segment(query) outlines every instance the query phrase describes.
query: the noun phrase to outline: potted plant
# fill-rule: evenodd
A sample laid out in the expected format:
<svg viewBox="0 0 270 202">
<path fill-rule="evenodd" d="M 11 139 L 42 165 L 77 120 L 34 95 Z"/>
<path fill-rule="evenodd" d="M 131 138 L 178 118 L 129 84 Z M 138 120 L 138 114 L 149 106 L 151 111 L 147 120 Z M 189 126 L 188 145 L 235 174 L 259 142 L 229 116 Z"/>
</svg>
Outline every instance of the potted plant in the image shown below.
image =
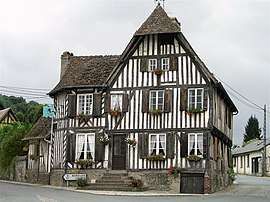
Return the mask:
<svg viewBox="0 0 270 202">
<path fill-rule="evenodd" d="M 158 75 L 162 75 L 163 74 L 163 70 L 160 68 L 156 68 L 154 71 L 155 74 Z"/>
<path fill-rule="evenodd" d="M 135 177 L 130 177 L 130 182 L 128 184 L 129 187 L 134 190 L 135 188 L 135 190 L 140 189 L 142 188 L 144 184 L 143 180 L 134 178 Z"/>
<path fill-rule="evenodd" d="M 163 113 L 164 112 L 160 109 L 152 109 L 148 112 L 152 115 L 159 115 Z"/>
<path fill-rule="evenodd" d="M 152 153 L 154 154 L 148 154 L 146 157 L 146 159 L 151 161 L 156 160 L 164 160 L 165 159 L 163 154 L 162 153 L 156 154 Z"/>
<path fill-rule="evenodd" d="M 90 116 L 82 113 L 79 113 L 76 117 L 77 120 L 79 120 L 79 122 L 88 122 L 90 120 Z"/>
<path fill-rule="evenodd" d="M 136 139 L 132 138 L 125 138 L 125 142 L 132 147 L 135 148 L 137 143 Z"/>
<path fill-rule="evenodd" d="M 199 113 L 203 112 L 202 111 L 202 109 L 200 108 L 195 108 L 194 107 L 187 109 L 186 112 L 188 115 Z"/>
</svg>

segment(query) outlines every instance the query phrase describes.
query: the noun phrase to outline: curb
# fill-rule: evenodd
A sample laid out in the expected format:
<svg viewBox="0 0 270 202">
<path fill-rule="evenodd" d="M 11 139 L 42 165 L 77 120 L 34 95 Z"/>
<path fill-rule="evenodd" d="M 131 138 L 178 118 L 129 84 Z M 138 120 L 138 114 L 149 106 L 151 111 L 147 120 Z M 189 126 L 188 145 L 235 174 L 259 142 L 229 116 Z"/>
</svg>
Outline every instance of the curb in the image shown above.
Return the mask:
<svg viewBox="0 0 270 202">
<path fill-rule="evenodd" d="M 80 190 L 75 187 L 64 187 L 48 185 L 39 184 L 35 184 L 19 182 L 3 180 L 0 180 L 0 182 L 12 184 L 22 185 L 35 187 L 48 188 L 59 190 L 73 191 L 74 192 L 90 194 L 96 195 L 115 196 L 126 196 L 147 197 L 166 196 L 201 196 L 205 195 L 206 196 L 210 194 L 180 194 L 182 193 L 176 194 L 165 192 L 160 191 L 160 192 L 151 191 L 139 192 L 119 191 L 112 191 L 92 190 Z"/>
</svg>

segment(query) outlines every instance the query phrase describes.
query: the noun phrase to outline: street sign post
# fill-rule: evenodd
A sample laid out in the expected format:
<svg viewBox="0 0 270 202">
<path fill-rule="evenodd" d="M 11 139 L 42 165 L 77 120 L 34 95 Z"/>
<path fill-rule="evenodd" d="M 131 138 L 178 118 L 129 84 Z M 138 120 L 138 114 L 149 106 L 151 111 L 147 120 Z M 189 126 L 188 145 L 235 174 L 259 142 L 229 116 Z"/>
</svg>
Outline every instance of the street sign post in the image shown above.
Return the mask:
<svg viewBox="0 0 270 202">
<path fill-rule="evenodd" d="M 63 174 L 63 179 L 67 181 L 75 181 L 79 179 L 86 179 L 86 174 L 65 174 L 64 176 Z"/>
</svg>

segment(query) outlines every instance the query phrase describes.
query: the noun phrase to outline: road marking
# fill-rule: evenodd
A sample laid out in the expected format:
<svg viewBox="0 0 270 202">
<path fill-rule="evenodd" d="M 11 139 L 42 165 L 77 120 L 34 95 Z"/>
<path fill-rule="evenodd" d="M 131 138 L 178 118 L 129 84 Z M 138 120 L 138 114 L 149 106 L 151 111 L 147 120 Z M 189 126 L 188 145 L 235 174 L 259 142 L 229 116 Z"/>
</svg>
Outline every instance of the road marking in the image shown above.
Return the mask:
<svg viewBox="0 0 270 202">
<path fill-rule="evenodd" d="M 39 195 L 37 195 L 37 197 L 40 201 L 45 202 L 60 202 L 60 201 L 52 199 L 51 199 L 44 197 L 43 197 Z"/>
</svg>

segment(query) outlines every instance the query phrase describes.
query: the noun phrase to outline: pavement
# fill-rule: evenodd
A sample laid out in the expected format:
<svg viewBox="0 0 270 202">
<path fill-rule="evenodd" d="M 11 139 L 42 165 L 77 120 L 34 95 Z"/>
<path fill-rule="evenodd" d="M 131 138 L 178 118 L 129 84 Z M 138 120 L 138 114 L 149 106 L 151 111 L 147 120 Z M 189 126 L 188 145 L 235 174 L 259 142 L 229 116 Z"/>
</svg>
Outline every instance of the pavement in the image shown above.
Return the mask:
<svg viewBox="0 0 270 202">
<path fill-rule="evenodd" d="M 49 185 L 35 184 L 19 182 L 12 181 L 0 180 L 0 182 L 8 183 L 12 184 L 16 184 L 20 185 L 37 187 L 54 189 L 61 190 L 73 191 L 75 192 L 92 194 L 97 195 L 119 196 L 150 196 L 148 197 L 155 196 L 194 196 L 199 195 L 197 196 L 206 195 L 210 195 L 208 194 L 185 194 L 181 193 L 177 194 L 164 191 L 147 190 L 145 191 L 112 191 L 92 190 L 81 190 L 76 188 L 78 187 L 69 187 L 55 186 Z"/>
</svg>

